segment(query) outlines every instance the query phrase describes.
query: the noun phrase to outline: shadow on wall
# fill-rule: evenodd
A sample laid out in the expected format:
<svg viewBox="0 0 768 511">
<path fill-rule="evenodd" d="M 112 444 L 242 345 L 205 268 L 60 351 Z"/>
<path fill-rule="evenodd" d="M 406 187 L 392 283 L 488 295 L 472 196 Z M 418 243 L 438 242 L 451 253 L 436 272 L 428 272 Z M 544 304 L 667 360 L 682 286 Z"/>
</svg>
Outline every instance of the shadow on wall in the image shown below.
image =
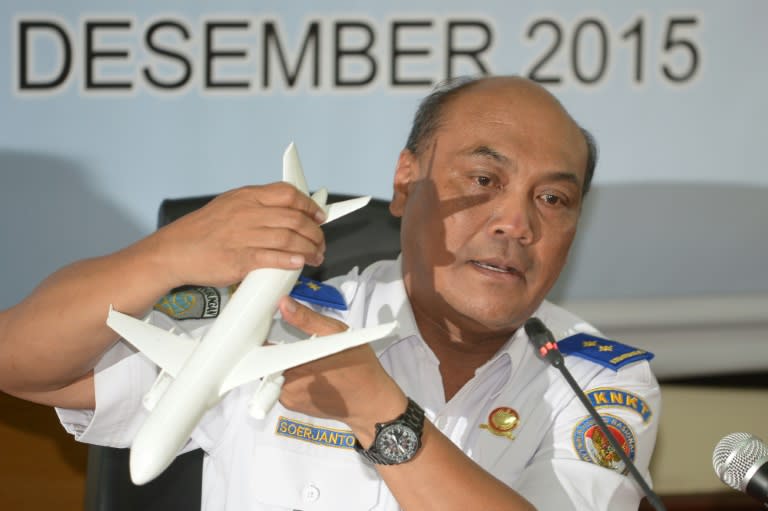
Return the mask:
<svg viewBox="0 0 768 511">
<path fill-rule="evenodd" d="M 98 194 L 84 179 L 81 167 L 73 161 L 47 154 L 0 150 L 0 229 L 1 248 L 0 253 L 1 282 L 0 291 L 0 310 L 18 302 L 49 274 L 58 268 L 77 259 L 109 253 L 136 240 L 145 234 Z"/>
<path fill-rule="evenodd" d="M 644 183 L 596 186 L 587 196 L 579 230 L 569 261 L 549 298 L 555 301 L 672 297 L 713 294 L 768 293 L 768 273 L 763 265 L 768 250 L 768 187 L 679 183 Z M 74 260 L 115 251 L 147 234 L 102 198 L 84 178 L 78 163 L 57 156 L 0 150 L 0 238 L 2 245 L 0 252 L 0 310 L 18 302 L 52 271 Z"/>
<path fill-rule="evenodd" d="M 768 272 L 765 268 L 765 259 L 768 254 L 768 187 L 714 184 L 666 183 L 633 184 L 596 186 L 587 196 L 579 230 L 568 264 L 549 298 L 556 302 L 563 300 L 672 297 L 708 294 L 731 294 L 768 292 Z"/>
</svg>

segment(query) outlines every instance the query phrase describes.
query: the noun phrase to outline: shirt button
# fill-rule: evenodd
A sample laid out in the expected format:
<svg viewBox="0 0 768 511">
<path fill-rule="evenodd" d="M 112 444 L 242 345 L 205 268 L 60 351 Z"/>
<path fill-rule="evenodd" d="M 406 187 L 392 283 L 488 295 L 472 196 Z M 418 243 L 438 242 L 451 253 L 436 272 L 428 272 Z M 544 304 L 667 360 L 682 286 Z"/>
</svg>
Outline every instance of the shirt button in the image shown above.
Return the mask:
<svg viewBox="0 0 768 511">
<path fill-rule="evenodd" d="M 320 495 L 320 490 L 314 485 L 311 484 L 304 487 L 302 491 L 302 495 L 305 502 L 313 502 L 318 500 Z"/>
</svg>

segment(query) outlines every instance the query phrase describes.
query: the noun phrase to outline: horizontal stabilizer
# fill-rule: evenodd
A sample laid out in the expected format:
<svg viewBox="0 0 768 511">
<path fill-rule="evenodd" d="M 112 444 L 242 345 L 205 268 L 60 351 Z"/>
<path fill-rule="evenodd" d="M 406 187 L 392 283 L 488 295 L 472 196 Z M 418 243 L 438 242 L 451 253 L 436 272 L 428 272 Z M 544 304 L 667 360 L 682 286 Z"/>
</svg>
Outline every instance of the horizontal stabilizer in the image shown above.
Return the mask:
<svg viewBox="0 0 768 511">
<path fill-rule="evenodd" d="M 324 223 L 328 223 L 363 207 L 369 203 L 371 199 L 369 195 L 355 198 L 331 204 L 327 206 L 328 214 Z"/>
<path fill-rule="evenodd" d="M 327 208 L 328 192 L 326 188 L 321 188 L 311 195 L 311 199 L 326 212 Z"/>
<path fill-rule="evenodd" d="M 107 322 L 108 326 L 118 333 L 121 337 L 170 375 L 175 378 L 190 355 L 198 345 L 197 341 L 167 331 L 117 311 L 110 306 Z"/>
<path fill-rule="evenodd" d="M 252 349 L 228 375 L 220 388 L 220 396 L 236 387 L 274 373 L 334 354 L 343 350 L 370 342 L 387 336 L 393 333 L 397 327 L 397 322 L 393 322 L 378 326 L 361 329 L 350 330 L 337 334 L 321 337 L 316 337 L 301 341 L 276 345 L 258 346 Z"/>
</svg>

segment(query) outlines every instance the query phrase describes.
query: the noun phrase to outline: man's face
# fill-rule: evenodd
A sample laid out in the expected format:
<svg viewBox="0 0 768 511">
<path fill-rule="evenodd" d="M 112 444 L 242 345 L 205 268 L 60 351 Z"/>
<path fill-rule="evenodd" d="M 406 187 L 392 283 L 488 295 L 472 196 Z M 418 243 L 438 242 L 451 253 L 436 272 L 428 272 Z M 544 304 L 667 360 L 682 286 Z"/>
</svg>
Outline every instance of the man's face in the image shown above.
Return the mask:
<svg viewBox="0 0 768 511">
<path fill-rule="evenodd" d="M 473 85 L 444 106 L 439 127 L 418 156 L 404 150 L 399 159 L 391 211 L 402 218 L 403 276 L 417 318 L 468 334 L 509 335 L 533 313 L 552 286 L 565 263 L 580 214 L 587 153 L 585 140 L 579 129 L 555 101 L 536 86 L 522 81 L 498 79 Z"/>
</svg>

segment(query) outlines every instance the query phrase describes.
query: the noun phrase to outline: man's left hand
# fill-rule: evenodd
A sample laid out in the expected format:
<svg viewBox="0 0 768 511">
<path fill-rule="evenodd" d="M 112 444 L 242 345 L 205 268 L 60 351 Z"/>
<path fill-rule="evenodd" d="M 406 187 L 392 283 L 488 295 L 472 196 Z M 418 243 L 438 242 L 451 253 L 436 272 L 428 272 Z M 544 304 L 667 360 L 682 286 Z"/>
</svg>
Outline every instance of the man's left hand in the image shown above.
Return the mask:
<svg viewBox="0 0 768 511">
<path fill-rule="evenodd" d="M 376 423 L 395 418 L 406 409 L 407 397 L 382 367 L 369 344 L 345 350 L 339 353 L 284 371 L 285 381 L 280 399 L 281 404 L 287 408 L 312 416 L 337 420 L 345 423 L 351 427 L 363 445 L 372 440 Z M 324 336 L 346 331 L 349 327 L 342 322 L 322 315 L 288 297 L 284 297 L 280 302 L 279 306 L 283 319 L 289 324 L 311 335 Z"/>
</svg>

